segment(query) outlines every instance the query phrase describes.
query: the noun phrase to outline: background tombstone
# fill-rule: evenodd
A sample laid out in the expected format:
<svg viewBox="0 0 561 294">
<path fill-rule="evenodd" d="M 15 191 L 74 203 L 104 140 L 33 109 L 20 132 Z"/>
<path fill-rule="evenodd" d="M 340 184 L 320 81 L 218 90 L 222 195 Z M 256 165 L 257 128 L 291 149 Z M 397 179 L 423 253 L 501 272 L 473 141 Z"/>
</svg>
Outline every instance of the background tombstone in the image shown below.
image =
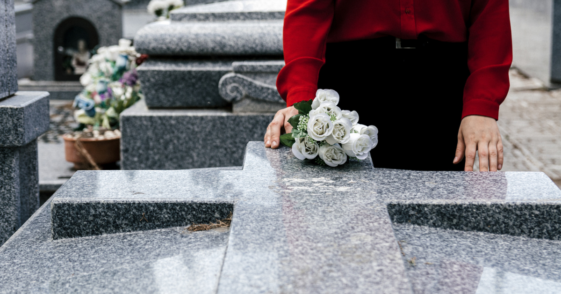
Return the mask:
<svg viewBox="0 0 561 294">
<path fill-rule="evenodd" d="M 45 89 L 51 92 L 51 99 L 59 99 L 72 100 L 83 88 L 78 81 L 85 69 L 92 50 L 99 46 L 115 45 L 123 35 L 123 2 L 119 0 L 99 0 L 95 1 L 81 0 L 33 0 L 33 75 L 32 80 L 23 82 L 20 86 L 23 90 L 30 90 Z"/>
<path fill-rule="evenodd" d="M 144 100 L 121 114 L 121 130 L 122 168 L 127 170 L 144 169 L 179 169 L 232 166 L 241 166 L 243 161 L 243 150 L 249 141 L 262 140 L 267 126 L 272 119 L 275 112 L 285 106 L 275 87 L 276 76 L 284 64 L 282 53 L 282 31 L 286 0 L 246 0 L 223 2 L 187 7 L 171 12 L 171 21 L 152 23 L 139 30 L 135 38 L 135 48 L 140 53 L 148 54 L 150 58 L 137 69 L 145 96 Z"/>
<path fill-rule="evenodd" d="M 0 131 L 0 245 L 4 243 L 39 207 L 38 173 L 37 158 L 37 145 L 36 138 L 48 129 L 49 119 L 48 92 L 18 92 L 17 77 L 15 15 L 13 0 L 0 0 L 0 122 L 1 126 Z"/>
<path fill-rule="evenodd" d="M 540 80 L 548 87 L 557 84 L 561 84 L 561 2 L 552 0 L 510 0 L 510 9 L 514 54 L 514 58 L 513 65 L 525 73 L 530 76 L 536 77 Z"/>
</svg>

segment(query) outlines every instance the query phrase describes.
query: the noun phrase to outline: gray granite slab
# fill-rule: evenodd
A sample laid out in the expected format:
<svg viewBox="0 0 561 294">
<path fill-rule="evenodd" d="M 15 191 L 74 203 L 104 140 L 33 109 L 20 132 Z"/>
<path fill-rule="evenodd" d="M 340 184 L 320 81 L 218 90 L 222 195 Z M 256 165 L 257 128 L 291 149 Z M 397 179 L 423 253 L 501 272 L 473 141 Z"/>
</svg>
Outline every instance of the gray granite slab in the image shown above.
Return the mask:
<svg viewBox="0 0 561 294">
<path fill-rule="evenodd" d="M 472 292 L 479 287 L 485 292 L 499 278 L 506 282 L 514 278 L 533 282 L 525 285 L 528 292 L 547 293 L 558 279 L 556 257 L 561 249 L 560 241 L 514 236 L 508 231 L 492 234 L 485 232 L 459 232 L 467 237 L 454 237 L 450 230 L 425 227 L 420 233 L 412 232 L 405 225 L 392 223 L 392 211 L 388 207 L 396 203 L 406 205 L 413 213 L 422 204 L 445 204 L 448 208 L 441 211 L 461 223 L 490 221 L 505 216 L 489 213 L 483 204 L 517 208 L 512 212 L 533 213 L 529 205 L 536 205 L 549 210 L 550 219 L 542 220 L 553 227 L 559 224 L 560 213 L 554 213 L 554 207 L 561 202 L 561 192 L 543 173 L 485 173 L 404 171 L 373 169 L 371 161 L 356 162 L 334 169 L 296 160 L 288 148 L 265 149 L 262 142 L 251 142 L 247 147 L 242 170 L 115 171 L 79 172 L 55 194 L 48 207 L 44 207 L 0 249 L 0 282 L 9 285 L 7 289 L 25 290 L 52 287 L 61 291 L 131 291 L 135 278 L 142 285 L 162 275 L 152 265 L 161 259 L 166 264 L 187 264 L 159 257 L 177 256 L 179 248 L 193 256 L 206 255 L 205 263 L 221 265 L 204 273 L 174 270 L 183 275 L 212 279 L 204 289 L 214 293 L 290 293 L 294 292 L 343 293 L 407 293 Z M 112 227 L 116 219 L 127 217 L 109 213 L 96 215 L 95 221 L 79 211 L 88 206 L 95 210 L 97 205 L 122 205 L 121 214 L 138 217 L 138 223 L 151 221 L 141 219 L 147 208 L 177 203 L 234 203 L 234 214 L 224 250 L 210 258 L 201 246 L 187 245 L 179 237 L 184 228 L 171 221 L 159 220 L 162 225 L 166 222 L 172 228 L 146 231 L 138 224 L 134 229 L 139 232 L 66 239 L 52 241 L 52 226 L 58 221 L 52 212 L 68 217 L 66 229 L 92 227 L 91 222 L 102 228 Z M 456 204 L 473 205 L 472 209 L 481 212 L 470 219 L 462 219 Z M 434 273 L 414 272 L 421 262 L 433 262 L 438 266 Z M 216 217 L 212 210 L 194 210 L 190 213 Z M 205 242 L 206 238 L 192 233 L 192 242 Z M 182 281 L 170 279 L 164 286 L 179 286 Z M 150 268 L 153 272 L 134 275 L 141 267 Z M 482 259 L 508 247 L 495 258 Z M 482 279 L 476 279 L 483 264 Z M 478 260 L 469 264 L 464 257 Z M 510 274 L 500 278 L 503 269 Z M 508 256 L 516 261 L 501 261 Z M 16 283 L 25 277 L 27 283 Z M 47 264 L 48 270 L 38 271 Z M 210 244 L 225 244 L 215 240 Z M 483 252 L 477 252 L 480 243 Z M 418 245 L 409 247 L 407 242 Z"/>
<path fill-rule="evenodd" d="M 105 293 L 109 292 L 120 293 L 216 293 L 219 276 L 228 240 L 228 230 L 217 230 L 191 233 L 181 228 L 175 228 L 128 234 L 120 234 L 53 241 L 50 232 L 50 200 L 0 249 L 0 293 Z"/>
<path fill-rule="evenodd" d="M 135 47 L 138 52 L 154 56 L 273 56 L 282 58 L 282 34 L 283 20 L 254 21 L 232 22 L 175 22 L 163 21 L 150 24 L 139 30 L 135 37 Z"/>
<path fill-rule="evenodd" d="M 169 109 L 165 110 L 148 109 L 141 101 L 121 114 L 121 168 L 127 170 L 163 170 L 231 166 L 242 166 L 245 147 L 249 141 L 262 140 L 268 125 L 273 117 L 274 113 L 257 113 L 235 114 L 226 109 Z"/>
<path fill-rule="evenodd" d="M 138 68 L 139 78 L 142 84 L 142 89 L 145 96 L 145 103 L 150 108 L 207 108 L 224 107 L 228 106 L 228 102 L 221 97 L 218 91 L 218 85 L 221 77 L 227 73 L 232 71 L 232 60 L 227 60 L 213 61 L 165 59 L 150 58 Z"/>
<path fill-rule="evenodd" d="M 51 81 L 55 80 L 54 43 L 55 32 L 59 24 L 70 17 L 81 18 L 91 23 L 95 28 L 99 37 L 99 45 L 104 46 L 117 45 L 119 40 L 123 35 L 123 9 L 121 1 L 105 0 L 92 1 L 86 0 L 65 1 L 53 0 L 33 0 L 33 27 L 34 67 L 33 79 L 39 81 Z"/>
<path fill-rule="evenodd" d="M 286 0 L 245 0 L 243 1 L 229 1 L 205 5 L 187 7 L 176 10 L 171 13 L 171 21 L 177 21 L 189 22 L 196 21 L 234 21 L 257 20 L 284 19 L 287 2 Z"/>
<path fill-rule="evenodd" d="M 4 243 L 39 207 L 38 169 L 37 148 L 37 142 L 34 140 L 26 145 L 18 147 L 0 147 L 0 245 Z"/>
<path fill-rule="evenodd" d="M 468 232 L 394 223 L 393 227 L 395 235 L 402 249 L 404 262 L 415 293 L 558 293 L 561 286 L 561 265 L 558 260 L 561 255 L 561 241 L 542 240 L 523 237 L 517 237 L 480 232 Z M 414 259 L 414 263 L 409 262 Z"/>
<path fill-rule="evenodd" d="M 2 123 L 2 128 L 0 128 L 0 147 L 23 146 L 34 140 L 40 135 L 48 130 L 49 124 L 49 103 L 48 98 L 49 94 L 46 92 L 17 92 L 17 94 L 4 100 L 0 100 L 0 120 Z"/>
<path fill-rule="evenodd" d="M 0 78 L 0 99 L 1 99 L 14 94 L 18 89 L 17 80 L 16 35 L 14 1 L 12 0 L 1 0 L 0 3 Z"/>
</svg>

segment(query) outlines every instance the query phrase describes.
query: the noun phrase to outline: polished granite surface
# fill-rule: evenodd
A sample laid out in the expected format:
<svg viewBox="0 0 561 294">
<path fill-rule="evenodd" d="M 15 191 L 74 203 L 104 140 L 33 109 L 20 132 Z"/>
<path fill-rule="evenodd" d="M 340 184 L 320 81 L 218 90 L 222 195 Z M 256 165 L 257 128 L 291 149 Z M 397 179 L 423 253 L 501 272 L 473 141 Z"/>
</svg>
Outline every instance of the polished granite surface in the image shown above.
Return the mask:
<svg viewBox="0 0 561 294">
<path fill-rule="evenodd" d="M 469 291 L 476 289 L 478 293 L 507 293 L 510 280 L 528 280 L 525 293 L 548 293 L 560 279 L 558 272 L 560 242 L 561 191 L 542 173 L 484 173 L 395 171 L 373 169 L 370 163 L 354 162 L 341 168 L 332 169 L 297 161 L 287 148 L 276 150 L 264 149 L 262 143 L 253 142 L 248 145 L 243 170 L 127 171 L 79 172 L 58 191 L 50 201 L 0 249 L 0 286 L 0 290 L 31 292 L 155 292 L 283 293 L 287 292 L 342 293 L 420 293 Z M 233 204 L 234 215 L 230 231 L 188 232 L 163 216 L 174 203 Z M 66 220 L 67 229 L 87 233 L 93 221 L 98 228 L 112 227 L 113 232 L 135 232 L 53 240 L 52 230 L 60 219 L 51 216 L 51 210 Z M 145 224 L 152 219 L 151 213 L 157 213 L 159 230 L 145 231 Z M 526 230 L 512 231 L 516 218 L 508 214 L 524 216 Z M 210 211 L 183 210 L 186 219 L 192 214 L 207 213 L 206 217 L 220 219 Z M 439 266 L 425 275 L 421 262 L 435 263 Z M 94 207 L 110 203 L 115 210 L 111 213 Z M 119 222 L 114 220 L 126 215 L 139 221 Z M 434 209 L 434 214 L 422 214 L 425 209 Z M 89 215 L 79 208 L 90 207 Z M 406 225 L 409 221 L 426 226 Z M 456 246 L 457 252 L 444 249 Z M 178 276 L 190 276 L 188 282 Z M 466 262 L 476 258 L 480 263 Z M 197 288 L 188 285 L 197 281 Z"/>
</svg>

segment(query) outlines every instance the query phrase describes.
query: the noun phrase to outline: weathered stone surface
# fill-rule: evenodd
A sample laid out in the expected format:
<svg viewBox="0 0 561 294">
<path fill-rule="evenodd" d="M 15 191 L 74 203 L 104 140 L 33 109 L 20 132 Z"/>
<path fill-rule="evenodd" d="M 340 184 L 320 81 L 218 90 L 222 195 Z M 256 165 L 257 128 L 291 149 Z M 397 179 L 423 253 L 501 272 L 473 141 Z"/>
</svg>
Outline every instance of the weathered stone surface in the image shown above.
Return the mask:
<svg viewBox="0 0 561 294">
<path fill-rule="evenodd" d="M 8 147 L 23 146 L 34 140 L 48 129 L 49 125 L 49 105 L 48 98 L 49 94 L 46 92 L 18 92 L 17 94 L 9 98 L 0 101 L 0 122 L 2 122 L 2 126 L 0 129 L 0 147 Z"/>
<path fill-rule="evenodd" d="M 207 61 L 168 59 L 155 59 L 151 58 L 143 64 L 138 69 L 139 78 L 141 82 L 146 104 L 149 108 L 210 108 L 225 107 L 230 104 L 221 98 L 218 91 L 218 85 L 221 77 L 232 70 L 232 60 L 214 61 Z"/>
<path fill-rule="evenodd" d="M 152 56 L 278 56 L 282 56 L 282 34 L 283 20 L 269 20 L 264 21 L 224 22 L 174 22 L 164 21 L 150 24 L 139 30 L 135 38 L 135 47 L 138 52 L 148 54 Z"/>
<path fill-rule="evenodd" d="M 163 170 L 214 167 L 238 166 L 242 165 L 244 148 L 249 141 L 262 140 L 268 125 L 273 117 L 274 113 L 235 114 L 226 109 L 148 109 L 141 101 L 121 114 L 121 130 L 122 134 L 121 145 L 122 156 L 121 165 L 122 169 L 129 170 L 147 169 L 152 170 Z"/>
<path fill-rule="evenodd" d="M 123 34 L 122 13 L 122 5 L 121 1 L 105 0 L 94 1 L 84 0 L 77 0 L 68 2 L 55 0 L 34 0 L 33 18 L 34 74 L 33 79 L 50 81 L 55 80 L 54 49 L 54 37 L 57 26 L 64 20 L 70 17 L 78 17 L 86 19 L 94 25 L 99 36 L 99 45 L 103 46 L 116 45 Z"/>
<path fill-rule="evenodd" d="M 0 247 L 39 207 L 39 191 L 37 145 L 36 139 L 23 146 L 19 147 L 0 147 Z"/>
<path fill-rule="evenodd" d="M 287 4 L 287 0 L 245 0 L 241 1 L 229 1 L 217 3 L 209 5 L 188 7 L 176 10 L 171 13 L 171 21 L 178 21 L 189 22 L 196 21 L 207 21 L 211 22 L 222 21 L 236 21 L 257 20 L 284 19 L 284 16 Z"/>
<path fill-rule="evenodd" d="M 293 293 L 307 292 L 336 293 L 416 293 L 421 290 L 432 293 L 483 293 L 509 292 L 520 287 L 531 293 L 554 293 L 561 282 L 560 267 L 555 257 L 561 252 L 561 202 L 561 191 L 542 173 L 523 173 L 431 172 L 373 169 L 371 161 L 356 162 L 334 169 L 296 160 L 288 147 L 279 150 L 265 149 L 262 142 L 253 142 L 248 145 L 242 170 L 120 171 L 79 172 L 17 233 L 0 250 L 0 283 L 10 291 L 30 292 L 46 289 L 70 292 L 114 291 L 119 293 L 145 291 L 179 293 Z M 235 205 L 230 229 L 191 233 L 178 225 L 170 213 L 188 218 L 203 217 L 216 220 L 223 216 L 214 209 L 229 203 Z M 53 226 L 67 233 L 90 233 L 94 236 L 53 241 L 51 236 Z M 392 223 L 393 218 L 425 219 L 428 226 Z M 442 208 L 427 216 L 422 208 L 428 205 Z M 145 231 L 149 226 L 169 229 Z M 442 229 L 453 225 L 464 231 Z M 105 235 L 96 236 L 99 230 L 107 230 Z M 108 234 L 135 231 L 131 234 Z"/>
<path fill-rule="evenodd" d="M 0 99 L 1 99 L 14 94 L 18 90 L 17 79 L 17 66 L 16 43 L 16 32 L 15 21 L 14 0 L 0 0 Z"/>
</svg>

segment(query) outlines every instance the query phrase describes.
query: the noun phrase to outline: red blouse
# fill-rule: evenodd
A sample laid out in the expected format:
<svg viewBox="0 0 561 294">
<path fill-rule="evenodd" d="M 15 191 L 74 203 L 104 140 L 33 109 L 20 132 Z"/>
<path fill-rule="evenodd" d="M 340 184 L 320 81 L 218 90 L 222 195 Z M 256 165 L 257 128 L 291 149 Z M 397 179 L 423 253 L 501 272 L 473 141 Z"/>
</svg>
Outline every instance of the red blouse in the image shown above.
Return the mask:
<svg viewBox="0 0 561 294">
<path fill-rule="evenodd" d="M 404 39 L 416 39 L 418 35 L 423 34 L 432 39 L 448 42 L 468 42 L 468 66 L 471 72 L 464 89 L 462 118 L 468 115 L 481 115 L 498 119 L 499 106 L 505 98 L 509 89 L 509 77 L 508 73 L 512 60 L 512 46 L 508 0 L 289 0 L 284 21 L 284 56 L 286 65 L 281 71 L 277 79 L 278 91 L 289 106 L 297 102 L 314 98 L 320 69 L 324 65 L 326 43 L 387 36 L 392 36 Z"/>
</svg>

